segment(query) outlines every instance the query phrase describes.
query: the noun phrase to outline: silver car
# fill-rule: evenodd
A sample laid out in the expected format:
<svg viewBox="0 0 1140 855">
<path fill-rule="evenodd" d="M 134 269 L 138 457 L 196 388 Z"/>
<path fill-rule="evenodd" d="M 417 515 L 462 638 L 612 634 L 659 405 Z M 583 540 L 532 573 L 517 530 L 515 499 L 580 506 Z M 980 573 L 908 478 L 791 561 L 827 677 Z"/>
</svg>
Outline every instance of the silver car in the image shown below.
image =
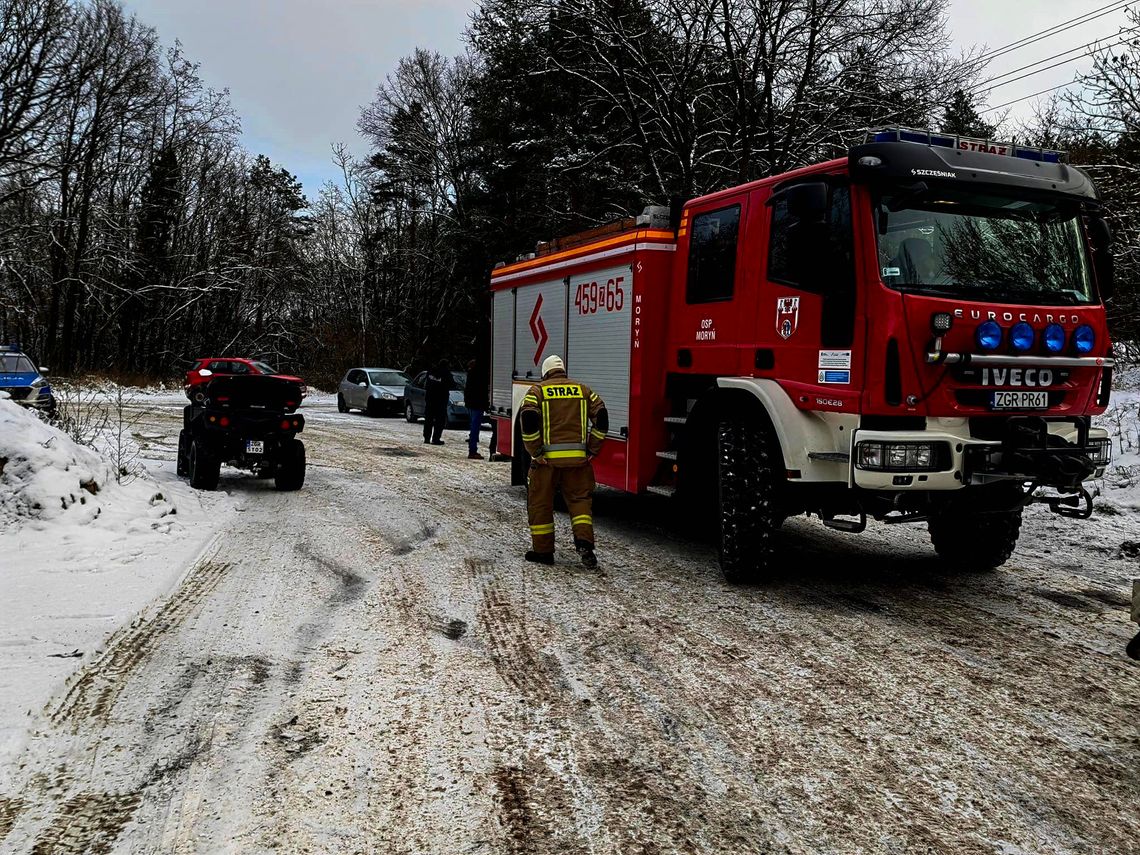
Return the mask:
<svg viewBox="0 0 1140 855">
<path fill-rule="evenodd" d="M 339 386 L 337 398 L 338 411 L 343 413 L 356 409 L 371 416 L 390 415 L 402 413 L 404 408 L 404 387 L 408 380 L 404 373 L 394 369 L 382 368 L 354 368 L 347 371 Z"/>
</svg>

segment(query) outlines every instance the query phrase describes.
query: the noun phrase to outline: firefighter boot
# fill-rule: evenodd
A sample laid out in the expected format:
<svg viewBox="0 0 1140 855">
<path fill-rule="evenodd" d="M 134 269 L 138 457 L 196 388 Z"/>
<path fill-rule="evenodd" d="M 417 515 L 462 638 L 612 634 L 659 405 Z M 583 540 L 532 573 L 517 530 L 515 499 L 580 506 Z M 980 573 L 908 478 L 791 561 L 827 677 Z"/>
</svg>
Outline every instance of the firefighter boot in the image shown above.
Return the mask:
<svg viewBox="0 0 1140 855">
<path fill-rule="evenodd" d="M 590 542 L 576 539 L 575 545 L 583 566 L 589 569 L 596 569 L 598 566 L 598 560 L 595 553 L 594 544 Z"/>
<path fill-rule="evenodd" d="M 547 565 L 554 565 L 554 554 L 546 552 L 537 552 L 529 549 L 525 554 L 525 560 L 529 562 Z"/>
</svg>

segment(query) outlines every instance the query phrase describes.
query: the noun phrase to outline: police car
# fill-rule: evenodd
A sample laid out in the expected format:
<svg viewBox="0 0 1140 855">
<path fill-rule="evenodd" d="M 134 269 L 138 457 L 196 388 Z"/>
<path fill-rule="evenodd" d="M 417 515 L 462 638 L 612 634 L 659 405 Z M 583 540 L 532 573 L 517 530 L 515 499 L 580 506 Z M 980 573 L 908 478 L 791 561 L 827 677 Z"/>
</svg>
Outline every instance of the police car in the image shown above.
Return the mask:
<svg viewBox="0 0 1140 855">
<path fill-rule="evenodd" d="M 15 345 L 0 345 L 0 390 L 17 403 L 39 409 L 48 413 L 55 413 L 56 402 L 50 386 L 45 378 L 47 369 L 36 367 L 34 362 Z"/>
</svg>

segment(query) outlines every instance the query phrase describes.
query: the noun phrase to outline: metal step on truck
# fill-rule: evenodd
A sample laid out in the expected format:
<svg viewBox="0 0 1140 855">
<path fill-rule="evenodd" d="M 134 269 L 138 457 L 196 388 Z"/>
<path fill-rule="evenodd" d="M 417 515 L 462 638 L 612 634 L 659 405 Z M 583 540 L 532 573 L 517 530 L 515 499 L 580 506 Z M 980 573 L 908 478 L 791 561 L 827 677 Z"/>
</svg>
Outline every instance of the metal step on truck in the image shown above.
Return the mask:
<svg viewBox="0 0 1140 855">
<path fill-rule="evenodd" d="M 683 503 L 694 526 L 713 525 L 719 533 L 720 566 L 730 581 L 760 580 L 773 565 L 775 531 L 789 515 L 816 514 L 831 528 L 859 533 L 868 522 L 926 524 L 936 553 L 959 565 L 991 569 L 1004 563 L 1015 549 L 1024 506 L 1038 502 L 1075 521 L 1092 515 L 1092 499 L 1084 483 L 1103 474 L 1112 454 L 1108 434 L 1090 423 L 1109 402 L 1113 363 L 1103 304 L 1112 292 L 1111 238 L 1091 181 L 1060 152 L 902 128 L 872 130 L 847 156 L 715 193 L 548 244 L 492 272 L 492 417 L 498 421 L 498 452 L 513 456 L 513 483 L 525 482 L 527 463 L 515 418 L 546 354 L 562 354 L 569 372 L 603 395 L 610 412 L 610 432 L 595 466 L 598 483 L 633 493 L 658 493 Z"/>
</svg>

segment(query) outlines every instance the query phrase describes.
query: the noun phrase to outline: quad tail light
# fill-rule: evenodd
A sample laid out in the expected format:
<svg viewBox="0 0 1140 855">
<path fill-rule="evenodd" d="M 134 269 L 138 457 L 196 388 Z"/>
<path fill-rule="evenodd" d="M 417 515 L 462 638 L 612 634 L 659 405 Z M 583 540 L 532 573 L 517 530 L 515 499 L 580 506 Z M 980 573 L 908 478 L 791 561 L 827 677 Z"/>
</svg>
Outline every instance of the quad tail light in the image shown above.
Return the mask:
<svg viewBox="0 0 1140 855">
<path fill-rule="evenodd" d="M 288 430 L 291 428 L 296 428 L 300 426 L 300 419 L 283 419 L 281 423 L 281 428 L 284 430 Z"/>
</svg>

